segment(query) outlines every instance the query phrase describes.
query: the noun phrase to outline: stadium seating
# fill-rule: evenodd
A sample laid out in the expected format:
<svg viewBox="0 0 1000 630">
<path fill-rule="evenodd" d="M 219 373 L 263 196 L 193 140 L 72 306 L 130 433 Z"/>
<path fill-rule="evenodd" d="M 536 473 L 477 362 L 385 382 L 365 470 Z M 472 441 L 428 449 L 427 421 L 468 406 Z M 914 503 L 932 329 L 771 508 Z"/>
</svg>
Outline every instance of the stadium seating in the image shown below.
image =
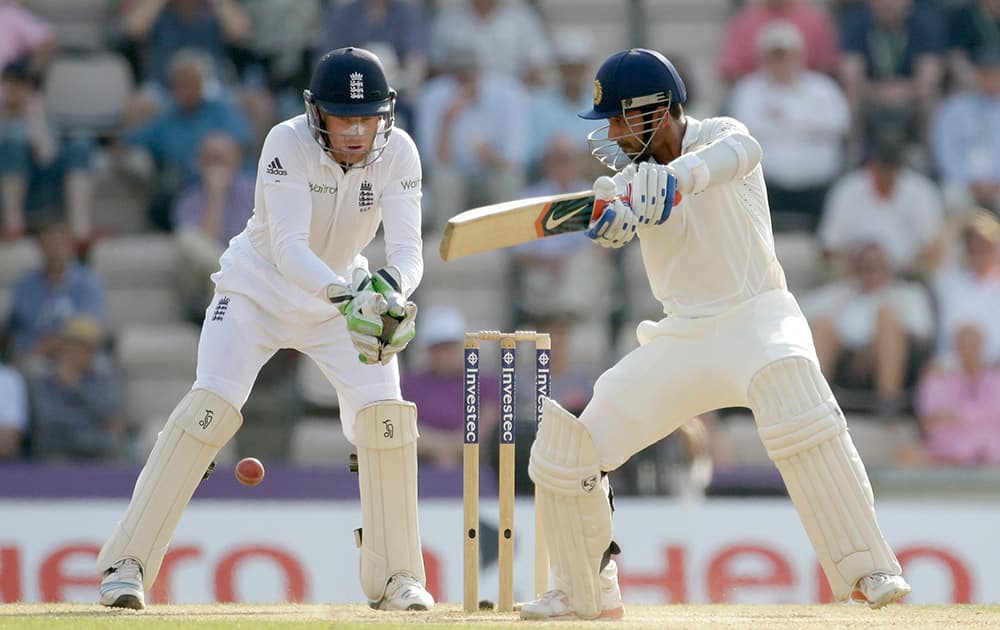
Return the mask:
<svg viewBox="0 0 1000 630">
<path fill-rule="evenodd" d="M 115 352 L 123 372 L 134 378 L 149 378 L 166 377 L 185 378 L 193 381 L 195 373 L 199 331 L 197 327 L 187 322 L 172 322 L 160 324 L 134 323 L 126 325 L 116 331 Z"/>
<path fill-rule="evenodd" d="M 61 56 L 52 62 L 46 74 L 43 89 L 47 110 L 53 122 L 64 130 L 97 134 L 105 134 L 119 128 L 122 123 L 125 107 L 133 86 L 131 71 L 125 58 L 115 53 L 102 52 Z"/>
<path fill-rule="evenodd" d="M 173 287 L 176 262 L 176 250 L 171 236 L 158 233 L 148 233 L 123 236 L 102 240 L 96 243 L 91 254 L 91 264 L 94 272 L 101 276 L 108 287 L 127 288 Z"/>
<path fill-rule="evenodd" d="M 54 27 L 57 43 L 60 50 L 69 51 L 96 51 L 106 46 L 109 34 L 108 29 L 109 21 L 108 9 L 113 4 L 103 0 L 74 0 L 70 2 L 63 0 L 23 0 L 23 4 L 31 11 Z"/>
<path fill-rule="evenodd" d="M 29 238 L 24 238 L 0 245 L 0 288 L 6 287 L 11 289 L 23 273 L 31 269 L 38 268 L 41 263 L 41 255 L 34 240 Z"/>
</svg>

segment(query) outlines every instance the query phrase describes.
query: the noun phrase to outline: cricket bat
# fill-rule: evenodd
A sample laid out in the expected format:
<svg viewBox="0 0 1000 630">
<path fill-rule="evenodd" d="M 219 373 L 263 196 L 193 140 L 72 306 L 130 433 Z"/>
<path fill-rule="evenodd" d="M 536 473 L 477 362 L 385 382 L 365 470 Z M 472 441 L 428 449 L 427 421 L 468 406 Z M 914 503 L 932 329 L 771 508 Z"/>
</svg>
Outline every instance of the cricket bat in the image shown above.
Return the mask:
<svg viewBox="0 0 1000 630">
<path fill-rule="evenodd" d="M 559 234 L 582 231 L 589 226 L 594 199 L 593 192 L 588 190 L 580 192 L 536 197 L 499 203 L 472 209 L 461 213 L 451 218 L 446 225 L 440 245 L 440 254 L 443 260 L 448 261 L 474 254 L 507 247 Z"/>
</svg>

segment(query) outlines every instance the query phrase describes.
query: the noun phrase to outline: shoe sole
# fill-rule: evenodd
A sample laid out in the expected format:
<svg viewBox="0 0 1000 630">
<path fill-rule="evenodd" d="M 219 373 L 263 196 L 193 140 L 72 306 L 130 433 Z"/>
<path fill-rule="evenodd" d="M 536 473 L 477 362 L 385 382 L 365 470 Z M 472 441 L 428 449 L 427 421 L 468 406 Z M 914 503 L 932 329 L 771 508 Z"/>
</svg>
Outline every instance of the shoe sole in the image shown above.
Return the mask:
<svg viewBox="0 0 1000 630">
<path fill-rule="evenodd" d="M 143 602 L 137 597 L 133 595 L 121 595 L 112 603 L 111 603 L 109 607 L 114 608 L 124 608 L 138 610 L 142 610 L 144 606 Z"/>
</svg>

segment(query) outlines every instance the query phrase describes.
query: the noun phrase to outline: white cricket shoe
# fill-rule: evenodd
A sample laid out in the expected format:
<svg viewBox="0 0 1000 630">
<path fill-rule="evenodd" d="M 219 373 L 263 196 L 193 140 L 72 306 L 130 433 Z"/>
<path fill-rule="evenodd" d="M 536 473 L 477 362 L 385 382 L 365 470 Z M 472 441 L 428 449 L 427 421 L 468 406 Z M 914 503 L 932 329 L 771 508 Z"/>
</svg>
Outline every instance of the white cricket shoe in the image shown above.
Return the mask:
<svg viewBox="0 0 1000 630">
<path fill-rule="evenodd" d="M 375 602 L 371 602 L 371 607 L 378 610 L 405 611 L 426 611 L 431 609 L 435 602 L 431 595 L 414 575 L 408 572 L 398 572 L 389 578 L 382 598 Z"/>
<path fill-rule="evenodd" d="M 564 591 L 556 589 L 545 592 L 536 599 L 530 602 L 526 602 L 521 605 L 520 618 L 524 620 L 578 620 L 577 614 L 570 608 L 568 595 Z M 597 619 L 604 620 L 618 620 L 623 618 L 625 610 L 620 597 L 620 593 L 615 589 L 603 588 L 602 593 L 602 610 Z"/>
<path fill-rule="evenodd" d="M 853 595 L 868 603 L 871 608 L 878 609 L 901 599 L 911 592 L 911 587 L 902 576 L 877 572 L 861 578 L 858 582 Z"/>
<path fill-rule="evenodd" d="M 142 569 L 138 562 L 130 558 L 126 558 L 115 563 L 105 572 L 99 589 L 100 593 L 100 603 L 106 607 L 140 609 L 144 609 L 144 593 L 142 577 Z"/>
</svg>

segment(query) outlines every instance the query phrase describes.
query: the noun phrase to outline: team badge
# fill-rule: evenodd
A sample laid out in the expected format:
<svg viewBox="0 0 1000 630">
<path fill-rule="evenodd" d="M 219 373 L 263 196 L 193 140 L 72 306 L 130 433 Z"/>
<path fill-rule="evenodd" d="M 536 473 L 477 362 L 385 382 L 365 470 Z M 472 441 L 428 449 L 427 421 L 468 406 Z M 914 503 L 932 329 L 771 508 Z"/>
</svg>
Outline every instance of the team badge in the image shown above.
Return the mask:
<svg viewBox="0 0 1000 630">
<path fill-rule="evenodd" d="M 599 106 L 603 98 L 603 88 L 599 80 L 594 80 L 593 97 L 593 101 L 595 106 Z"/>
<path fill-rule="evenodd" d="M 359 72 L 354 72 L 349 75 L 349 94 L 350 98 L 360 100 L 364 98 L 364 87 L 363 74 Z"/>
<path fill-rule="evenodd" d="M 368 181 L 366 180 L 362 182 L 359 190 L 358 203 L 360 212 L 367 212 L 374 204 L 375 198 L 373 190 L 373 185 Z"/>
</svg>

